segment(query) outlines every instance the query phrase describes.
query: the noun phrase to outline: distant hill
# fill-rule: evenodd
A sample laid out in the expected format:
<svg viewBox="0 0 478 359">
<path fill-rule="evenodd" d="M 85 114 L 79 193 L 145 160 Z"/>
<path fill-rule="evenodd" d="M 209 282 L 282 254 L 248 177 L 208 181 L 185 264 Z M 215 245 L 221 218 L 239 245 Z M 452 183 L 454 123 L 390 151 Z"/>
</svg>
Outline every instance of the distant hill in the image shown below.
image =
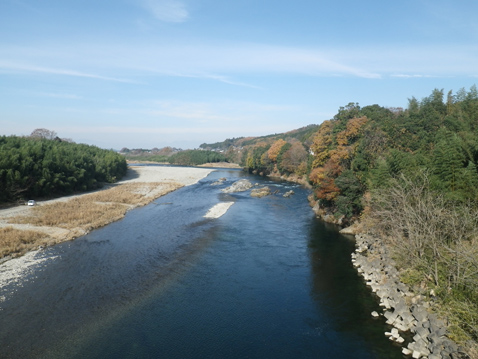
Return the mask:
<svg viewBox="0 0 478 359">
<path fill-rule="evenodd" d="M 239 148 L 249 146 L 253 146 L 259 143 L 272 143 L 279 139 L 282 139 L 288 141 L 298 140 L 306 145 L 311 143 L 311 139 L 320 125 L 312 124 L 307 126 L 284 133 L 255 137 L 243 137 L 228 139 L 221 142 L 212 143 L 210 144 L 204 143 L 199 146 L 199 148 L 216 151 L 223 151 L 225 152 L 232 147 Z"/>
</svg>

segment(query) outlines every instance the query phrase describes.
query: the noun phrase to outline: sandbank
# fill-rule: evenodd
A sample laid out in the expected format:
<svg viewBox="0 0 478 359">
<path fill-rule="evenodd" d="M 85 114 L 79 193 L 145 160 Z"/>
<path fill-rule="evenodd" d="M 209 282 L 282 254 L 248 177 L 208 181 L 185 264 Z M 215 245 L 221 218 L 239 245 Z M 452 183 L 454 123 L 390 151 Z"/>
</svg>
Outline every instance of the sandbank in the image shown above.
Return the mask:
<svg viewBox="0 0 478 359">
<path fill-rule="evenodd" d="M 43 235 L 43 239 L 24 244 L 25 240 L 18 240 L 22 243 L 0 238 L 0 249 L 4 256 L 0 259 L 0 263 L 38 248 L 51 245 L 76 238 L 90 231 L 122 218 L 127 211 L 133 208 L 144 205 L 165 194 L 184 186 L 192 185 L 208 175 L 213 169 L 187 167 L 157 166 L 128 166 L 128 171 L 125 177 L 117 183 L 106 186 L 100 190 L 77 195 L 61 197 L 56 199 L 45 201 L 37 201 L 36 207 L 22 206 L 0 209 L 0 230 L 13 230 L 20 235 L 32 231 Z M 50 219 L 42 222 L 40 217 L 46 217 L 47 212 L 58 211 L 59 207 L 68 208 L 69 203 L 75 209 L 81 204 L 83 213 L 78 213 L 79 217 L 89 210 L 101 211 L 101 217 L 92 221 L 82 221 L 71 217 L 71 213 L 81 212 L 79 210 L 71 210 L 70 216 L 61 222 L 55 222 Z M 3 270 L 0 266 L 0 275 Z M 7 238 L 4 232 L 3 237 Z"/>
<path fill-rule="evenodd" d="M 178 188 L 196 183 L 210 173 L 213 169 L 178 167 L 152 166 L 129 166 L 127 175 L 117 183 L 96 192 L 58 198 L 53 200 L 37 202 L 37 207 L 19 206 L 11 208 L 0 209 L 0 229 L 6 227 L 21 231 L 33 231 L 45 233 L 46 237 L 44 241 L 30 243 L 19 252 L 14 252 L 0 259 L 0 303 L 6 300 L 8 293 L 3 290 L 8 284 L 15 283 L 20 286 L 26 275 L 34 271 L 35 267 L 45 261 L 52 260 L 52 257 L 46 257 L 40 249 L 46 245 L 51 245 L 73 239 L 85 234 L 90 230 L 112 222 L 121 218 L 128 210 L 151 202 L 155 199 Z M 138 198 L 137 202 L 118 204 L 123 207 L 123 215 L 106 217 L 104 222 L 95 227 L 90 224 L 71 227 L 67 225 L 51 226 L 40 226 L 29 223 L 15 223 L 15 218 L 31 218 L 32 212 L 42 206 L 48 207 L 75 201 L 79 198 L 87 202 L 94 202 L 98 206 L 97 199 L 104 197 L 104 205 L 111 205 L 117 199 L 107 194 L 122 193 L 130 191 Z M 0 245 L 7 245 L 2 243 L 2 239 L 0 237 Z"/>
<path fill-rule="evenodd" d="M 220 217 L 225 214 L 228 210 L 234 203 L 235 202 L 221 202 L 212 207 L 204 216 L 206 218 L 216 219 Z"/>
</svg>

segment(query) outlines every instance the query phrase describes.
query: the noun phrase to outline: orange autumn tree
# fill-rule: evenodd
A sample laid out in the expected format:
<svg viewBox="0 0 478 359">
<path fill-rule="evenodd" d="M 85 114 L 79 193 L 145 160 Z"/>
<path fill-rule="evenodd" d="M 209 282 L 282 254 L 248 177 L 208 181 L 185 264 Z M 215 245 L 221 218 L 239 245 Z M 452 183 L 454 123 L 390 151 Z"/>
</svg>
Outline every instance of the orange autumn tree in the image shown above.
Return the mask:
<svg viewBox="0 0 478 359">
<path fill-rule="evenodd" d="M 280 164 L 281 169 L 286 171 L 290 173 L 295 173 L 299 175 L 304 175 L 307 171 L 307 166 L 308 154 L 301 142 L 297 141 L 292 143 L 289 149 L 284 153 L 282 157 L 282 161 Z"/>
<path fill-rule="evenodd" d="M 330 202 L 334 201 L 340 193 L 340 189 L 335 185 L 335 179 L 340 176 L 342 172 L 350 167 L 350 163 L 356 149 L 356 143 L 362 132 L 364 126 L 368 120 L 364 115 L 363 117 L 355 117 L 348 119 L 344 129 L 334 135 L 334 130 L 339 126 L 343 128 L 343 122 L 337 120 L 325 121 L 317 133 L 311 148 L 314 153 L 313 169 L 310 174 L 309 179 L 316 187 L 315 193 L 317 198 Z"/>
<path fill-rule="evenodd" d="M 358 142 L 357 141 L 362 133 L 365 124 L 368 122 L 368 118 L 364 116 L 362 117 L 349 119 L 346 126 L 346 129 L 336 134 L 336 141 L 337 145 L 335 149 L 330 151 L 329 154 L 331 159 L 340 166 L 348 168 L 351 160 L 355 153 Z"/>
<path fill-rule="evenodd" d="M 340 192 L 339 188 L 335 184 L 335 178 L 342 172 L 342 168 L 333 160 L 329 159 L 325 165 L 321 167 L 316 168 L 312 171 L 310 175 L 310 179 L 316 186 L 315 194 L 318 199 L 322 199 L 330 202 L 334 200 L 338 196 Z"/>
<path fill-rule="evenodd" d="M 287 143 L 285 140 L 281 139 L 279 139 L 271 145 L 270 149 L 267 151 L 267 155 L 269 159 L 273 162 L 277 162 L 277 158 L 283 146 Z"/>
<path fill-rule="evenodd" d="M 345 146 L 354 143 L 359 137 L 362 132 L 364 125 L 367 123 L 368 119 L 365 115 L 361 117 L 355 118 L 350 119 L 347 123 L 346 128 L 344 131 L 338 133 L 336 138 L 338 146 Z"/>
<path fill-rule="evenodd" d="M 314 138 L 311 148 L 314 158 L 313 164 L 313 168 L 319 167 L 324 165 L 329 156 L 329 149 L 332 143 L 332 133 L 333 125 L 332 121 L 328 120 L 323 122 Z"/>
</svg>

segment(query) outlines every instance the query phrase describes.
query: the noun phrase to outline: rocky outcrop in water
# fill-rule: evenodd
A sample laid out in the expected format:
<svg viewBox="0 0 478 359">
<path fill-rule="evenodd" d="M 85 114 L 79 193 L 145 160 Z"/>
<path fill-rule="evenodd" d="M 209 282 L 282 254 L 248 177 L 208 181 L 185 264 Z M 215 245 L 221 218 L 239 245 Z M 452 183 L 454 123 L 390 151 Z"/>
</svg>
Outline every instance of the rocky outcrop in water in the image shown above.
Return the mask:
<svg viewBox="0 0 478 359">
<path fill-rule="evenodd" d="M 246 179 L 242 179 L 235 182 L 230 186 L 226 188 L 221 190 L 221 191 L 225 193 L 229 193 L 242 192 L 248 190 L 254 186 Z"/>
<path fill-rule="evenodd" d="M 287 198 L 290 197 L 290 196 L 295 194 L 296 193 L 292 190 L 289 191 L 285 193 L 284 193 L 283 197 Z"/>
<path fill-rule="evenodd" d="M 262 197 L 266 196 L 271 195 L 271 191 L 269 187 L 265 186 L 266 187 L 256 188 L 251 191 L 251 196 L 254 197 Z"/>
<path fill-rule="evenodd" d="M 400 281 L 398 272 L 388 253 L 387 248 L 378 240 L 369 236 L 361 234 L 356 236 L 356 251 L 352 255 L 352 262 L 373 292 L 379 297 L 383 313 L 372 312 L 372 316 L 377 317 L 382 315 L 387 319 L 386 323 L 394 327 L 391 331 L 385 333 L 390 339 L 402 345 L 402 353 L 414 358 L 447 359 L 467 358 L 453 341 L 446 337 L 447 332 L 445 323 L 434 314 L 428 311 L 430 305 L 423 296 L 414 294 L 407 286 Z M 413 340 L 407 343 L 402 334 L 409 331 L 413 336 Z"/>
<path fill-rule="evenodd" d="M 227 178 L 223 177 L 219 179 L 211 184 L 211 186 L 213 186 L 222 185 L 226 179 Z"/>
</svg>

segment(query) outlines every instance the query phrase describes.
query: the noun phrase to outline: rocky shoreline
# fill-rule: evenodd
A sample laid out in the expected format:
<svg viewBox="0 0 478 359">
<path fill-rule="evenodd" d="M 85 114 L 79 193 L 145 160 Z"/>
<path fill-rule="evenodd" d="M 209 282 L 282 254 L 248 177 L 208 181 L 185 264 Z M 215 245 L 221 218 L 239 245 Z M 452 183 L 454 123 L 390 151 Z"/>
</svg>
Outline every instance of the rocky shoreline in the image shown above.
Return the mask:
<svg viewBox="0 0 478 359">
<path fill-rule="evenodd" d="M 413 358 L 448 359 L 469 358 L 447 335 L 446 324 L 434 314 L 429 312 L 430 304 L 424 296 L 414 294 L 405 284 L 400 281 L 398 271 L 389 255 L 387 248 L 380 240 L 365 234 L 356 234 L 356 250 L 352 255 L 352 263 L 367 284 L 377 296 L 383 309 L 382 313 L 372 312 L 372 316 L 377 317 L 382 316 L 386 318 L 386 323 L 392 326 L 391 331 L 385 333 L 390 339 L 402 345 L 402 353 Z M 407 332 L 412 334 L 414 339 L 407 341 L 405 338 Z"/>
<path fill-rule="evenodd" d="M 359 221 L 347 222 L 344 216 L 337 217 L 320 207 L 319 203 L 310 194 L 309 203 L 316 216 L 325 222 L 342 227 L 340 233 L 355 236 L 356 244 L 356 249 L 352 256 L 352 263 L 367 284 L 377 296 L 383 311 L 380 313 L 374 312 L 370 314 L 374 317 L 386 317 L 386 323 L 392 327 L 390 332 L 383 333 L 391 340 L 402 346 L 402 354 L 414 358 L 443 359 L 469 359 L 468 355 L 453 341 L 447 337 L 447 325 L 433 313 L 428 310 L 431 306 L 424 296 L 412 292 L 399 278 L 399 273 L 384 244 L 378 239 L 362 233 L 362 227 Z M 293 178 L 282 178 L 299 183 L 303 182 Z M 405 337 L 413 337 L 406 341 Z"/>
<path fill-rule="evenodd" d="M 424 296 L 412 292 L 399 278 L 399 273 L 384 244 L 378 239 L 365 234 L 361 233 L 361 224 L 357 221 L 347 222 L 344 216 L 336 217 L 322 208 L 310 194 L 309 203 L 316 216 L 325 222 L 342 227 L 340 233 L 356 236 L 356 249 L 352 256 L 352 263 L 367 284 L 377 296 L 383 309 L 382 313 L 372 312 L 373 317 L 386 317 L 386 323 L 392 327 L 390 331 L 383 333 L 391 340 L 402 346 L 402 354 L 412 358 L 445 359 L 469 359 L 468 355 L 453 341 L 447 337 L 447 325 L 433 313 L 428 310 L 431 306 Z M 305 185 L 303 178 L 276 176 L 282 179 Z M 412 336 L 411 340 L 404 339 Z"/>
</svg>

